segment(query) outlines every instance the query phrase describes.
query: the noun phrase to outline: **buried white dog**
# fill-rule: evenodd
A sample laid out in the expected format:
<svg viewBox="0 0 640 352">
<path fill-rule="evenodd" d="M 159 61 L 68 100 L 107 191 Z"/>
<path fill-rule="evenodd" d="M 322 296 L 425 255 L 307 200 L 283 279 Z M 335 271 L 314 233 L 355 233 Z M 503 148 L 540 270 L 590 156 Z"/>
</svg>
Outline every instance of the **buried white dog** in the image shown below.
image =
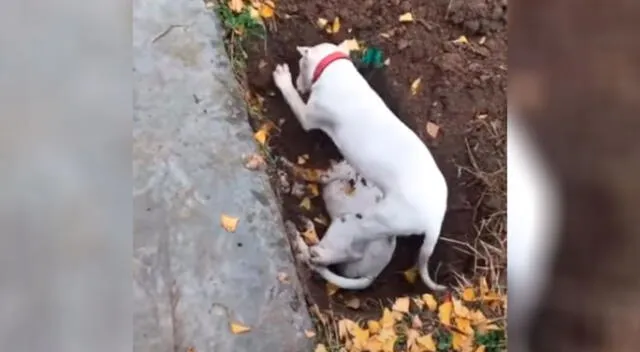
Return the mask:
<svg viewBox="0 0 640 352">
<path fill-rule="evenodd" d="M 292 222 L 288 221 L 285 225 L 287 231 L 292 238 L 300 260 L 309 264 L 311 268 L 326 280 L 343 289 L 357 290 L 369 287 L 389 263 L 393 255 L 396 245 L 396 236 L 354 244 L 356 251 L 363 253 L 362 259 L 336 264 L 337 275 L 325 266 L 317 266 L 309 263 L 310 259 L 309 248 Z M 355 214 L 356 218 L 362 212 L 382 199 L 382 192 L 377 187 L 357 173 L 353 167 L 344 160 L 338 163 L 332 163 L 331 167 L 318 176 L 318 180 L 322 186 L 322 196 L 328 213 L 332 221 L 341 221 L 349 214 Z M 294 172 L 301 168 L 285 159 L 281 159 L 283 163 L 295 173 L 302 175 L 305 172 Z M 313 226 L 310 220 L 306 219 L 307 228 Z M 325 234 L 333 236 L 340 234 L 334 232 Z"/>
<path fill-rule="evenodd" d="M 332 139 L 349 164 L 368 180 L 380 188 L 383 195 L 382 199 L 357 214 L 345 214 L 338 222 L 333 220 L 321 242 L 310 248 L 310 263 L 319 266 L 351 262 L 363 258 L 362 243 L 395 236 L 424 235 L 424 241 L 419 253 L 418 267 L 421 278 L 431 290 L 446 289 L 429 278 L 428 262 L 439 238 L 447 203 L 448 191 L 445 179 L 428 149 L 415 133 L 399 120 L 360 74 L 349 58 L 347 48 L 326 43 L 310 47 L 297 47 L 302 57 L 299 62 L 300 73 L 296 81 L 297 89 L 293 86 L 291 74 L 286 64 L 278 65 L 273 74 L 274 81 L 305 131 L 320 129 Z M 310 92 L 308 103 L 304 103 L 298 91 L 302 93 Z"/>
</svg>

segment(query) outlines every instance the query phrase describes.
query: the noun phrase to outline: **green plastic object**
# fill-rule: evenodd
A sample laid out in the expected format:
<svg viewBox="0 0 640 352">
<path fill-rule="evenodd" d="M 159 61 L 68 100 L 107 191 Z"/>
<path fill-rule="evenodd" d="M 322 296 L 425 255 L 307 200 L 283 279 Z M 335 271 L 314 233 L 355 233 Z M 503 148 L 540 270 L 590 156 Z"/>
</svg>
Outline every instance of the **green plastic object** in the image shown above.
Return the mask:
<svg viewBox="0 0 640 352">
<path fill-rule="evenodd" d="M 384 58 L 383 54 L 381 50 L 375 47 L 369 47 L 364 50 L 360 61 L 362 65 L 366 67 L 370 67 L 379 68 L 384 66 Z"/>
</svg>

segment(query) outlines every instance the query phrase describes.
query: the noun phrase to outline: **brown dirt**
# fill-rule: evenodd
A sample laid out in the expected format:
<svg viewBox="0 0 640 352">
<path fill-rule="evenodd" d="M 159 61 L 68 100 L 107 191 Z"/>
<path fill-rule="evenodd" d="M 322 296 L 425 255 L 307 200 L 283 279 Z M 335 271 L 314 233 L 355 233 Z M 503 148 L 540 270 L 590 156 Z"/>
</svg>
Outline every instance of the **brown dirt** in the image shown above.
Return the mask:
<svg viewBox="0 0 640 352">
<path fill-rule="evenodd" d="M 247 74 L 250 91 L 264 97 L 264 116 L 280 126 L 267 143 L 272 153 L 295 161 L 299 155 L 309 154 L 309 167 L 327 167 L 329 159 L 338 159 L 340 155 L 331 141 L 321 132 L 304 132 L 273 84 L 271 74 L 275 64 L 286 61 L 297 76 L 297 45 L 312 45 L 325 41 L 337 43 L 353 37 L 382 49 L 391 64 L 385 71 L 369 72 L 368 81 L 404 122 L 410 126 L 427 144 L 448 181 L 450 190 L 449 209 L 445 219 L 442 236 L 476 246 L 478 240 L 495 243 L 486 223 L 496 221 L 492 214 L 502 211 L 496 231 L 504 239 L 505 203 L 504 180 L 506 115 L 506 1 L 494 0 L 453 1 L 347 0 L 312 0 L 306 1 L 282 0 L 277 2 L 277 18 L 270 26 L 265 53 L 263 44 L 249 46 Z M 414 264 L 422 237 L 401 238 L 392 262 L 371 288 L 355 294 L 365 305 L 358 314 L 378 312 L 377 300 L 428 291 L 422 284 L 410 285 L 401 273 Z M 455 273 L 472 279 L 478 266 L 487 265 L 473 255 L 465 253 L 448 241 L 441 240 L 431 261 L 431 268 L 440 267 L 435 278 L 441 283 L 455 285 Z M 327 300 L 324 282 L 305 274 L 307 270 L 301 270 L 310 300 L 325 309 L 328 305 L 339 312 L 345 312 L 340 293 Z M 320 197 L 313 198 L 311 212 L 299 208 L 300 198 L 282 192 L 284 216 L 300 225 L 299 214 L 312 218 L 325 211 Z M 318 17 L 331 19 L 338 15 L 342 24 L 339 34 L 329 35 L 315 26 Z M 435 140 L 428 135 L 425 128 L 428 121 L 438 124 L 441 131 Z M 399 23 L 398 16 L 410 10 L 417 21 L 407 24 Z M 409 88 L 412 80 L 422 77 L 422 86 L 414 97 Z M 471 42 L 467 45 L 451 43 L 461 35 L 466 35 Z M 281 190 L 280 177 L 273 177 L 275 188 Z M 381 38 L 380 33 L 393 33 L 390 38 Z M 318 226 L 318 231 L 321 236 L 326 228 Z M 481 36 L 486 36 L 486 41 L 479 45 Z"/>
</svg>

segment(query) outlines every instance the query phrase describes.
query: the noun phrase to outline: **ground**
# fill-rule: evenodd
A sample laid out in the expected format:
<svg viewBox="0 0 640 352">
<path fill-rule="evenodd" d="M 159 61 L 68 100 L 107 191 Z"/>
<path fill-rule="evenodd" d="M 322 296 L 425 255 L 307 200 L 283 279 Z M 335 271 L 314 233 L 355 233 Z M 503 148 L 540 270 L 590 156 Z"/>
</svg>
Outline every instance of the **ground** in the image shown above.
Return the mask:
<svg viewBox="0 0 640 352">
<path fill-rule="evenodd" d="M 305 167 L 326 167 L 330 159 L 339 159 L 340 155 L 331 141 L 321 132 L 304 132 L 273 84 L 271 74 L 276 64 L 287 62 L 296 76 L 298 55 L 295 45 L 312 45 L 327 41 L 336 43 L 355 38 L 365 46 L 380 48 L 388 61 L 381 78 L 370 78 L 369 82 L 401 119 L 417 133 L 431 150 L 448 183 L 450 192 L 448 208 L 440 241 L 431 262 L 436 281 L 454 287 L 472 285 L 484 276 L 499 293 L 505 289 L 506 243 L 506 82 L 507 76 L 506 1 L 496 0 L 452 1 L 349 0 L 345 1 L 330 0 L 306 1 L 282 0 L 274 3 L 275 14 L 263 13 L 264 2 L 252 2 L 260 12 L 266 31 L 257 29 L 247 17 L 243 22 L 229 9 L 243 1 L 221 2 L 219 13 L 229 30 L 228 48 L 252 112 L 251 122 L 256 130 L 272 125 L 264 145 L 266 159 L 272 161 L 281 156 L 296 162 L 302 157 Z M 327 294 L 326 284 L 301 267 L 299 273 L 304 283 L 309 304 L 320 311 L 355 320 L 379 318 L 383 307 L 396 297 L 415 296 L 428 291 L 420 281 L 411 284 L 404 273 L 413 266 L 422 237 L 401 238 L 392 262 L 371 288 L 361 292 Z M 295 221 L 301 229 L 300 215 L 313 219 L 327 218 L 320 197 L 312 197 L 310 207 L 300 206 L 306 195 L 290 192 L 291 184 L 298 183 L 272 167 L 272 182 L 281 199 L 284 219 Z M 325 18 L 330 29 L 338 17 L 340 24 L 335 34 L 319 27 L 318 19 Z M 414 21 L 401 22 L 398 17 L 409 12 Z M 326 227 L 316 221 L 317 232 L 321 237 Z M 263 33 L 262 38 L 249 36 L 252 32 Z M 353 298 L 357 298 L 358 308 L 353 310 Z"/>
</svg>

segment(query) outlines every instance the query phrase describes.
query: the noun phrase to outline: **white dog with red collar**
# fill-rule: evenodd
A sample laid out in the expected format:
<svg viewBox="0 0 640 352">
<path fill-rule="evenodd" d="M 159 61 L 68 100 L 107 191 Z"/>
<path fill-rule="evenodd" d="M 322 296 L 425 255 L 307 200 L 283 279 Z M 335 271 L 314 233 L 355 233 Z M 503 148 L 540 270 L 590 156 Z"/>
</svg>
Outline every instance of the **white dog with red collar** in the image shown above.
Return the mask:
<svg viewBox="0 0 640 352">
<path fill-rule="evenodd" d="M 337 221 L 332 221 L 322 241 L 310 249 L 310 263 L 319 267 L 362 259 L 363 254 L 356 249 L 363 247 L 357 243 L 396 236 L 408 236 L 414 234 L 424 234 L 425 238 L 419 254 L 418 267 L 422 279 L 431 290 L 443 290 L 444 286 L 436 284 L 430 277 L 428 271 L 428 261 L 438 240 L 447 205 L 448 190 L 445 179 L 428 149 L 418 136 L 399 120 L 360 74 L 349 58 L 347 48 L 326 43 L 310 47 L 297 47 L 302 57 L 299 62 L 300 73 L 296 80 L 297 90 L 293 86 L 291 74 L 286 64 L 278 65 L 273 74 L 275 83 L 305 131 L 316 129 L 324 131 L 334 142 L 350 165 L 380 188 L 384 198 L 358 214 L 347 214 Z M 309 102 L 305 103 L 297 91 L 303 93 L 310 92 Z"/>
</svg>

